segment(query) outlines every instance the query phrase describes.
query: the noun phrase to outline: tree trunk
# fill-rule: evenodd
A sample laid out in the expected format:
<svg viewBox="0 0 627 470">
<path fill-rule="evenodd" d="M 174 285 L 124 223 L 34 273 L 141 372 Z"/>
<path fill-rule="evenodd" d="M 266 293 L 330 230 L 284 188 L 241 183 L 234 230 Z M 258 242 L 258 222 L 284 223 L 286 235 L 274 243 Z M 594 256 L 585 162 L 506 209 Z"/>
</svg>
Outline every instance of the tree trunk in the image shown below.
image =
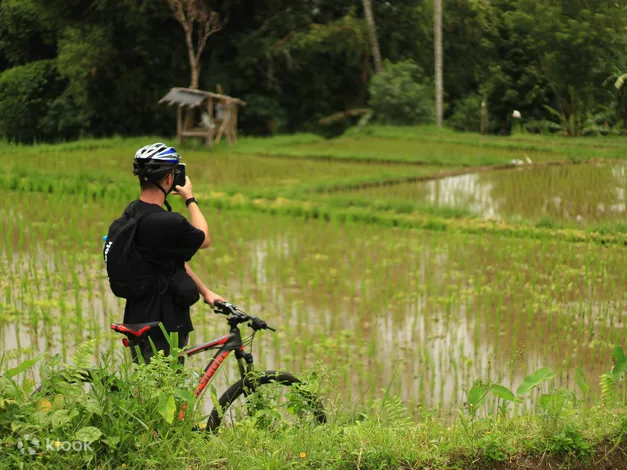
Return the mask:
<svg viewBox="0 0 627 470">
<path fill-rule="evenodd" d="M 193 47 L 191 40 L 191 33 L 187 41 L 188 45 L 188 52 L 190 65 L 191 77 L 190 84 L 189 88 L 194 89 L 199 89 L 199 63 L 195 61 Z M 185 114 L 184 129 L 189 130 L 194 127 L 194 118 L 195 112 L 194 108 L 188 107 Z"/>
<path fill-rule="evenodd" d="M 443 107 L 443 67 L 442 63 L 443 59 L 442 48 L 442 7 L 441 0 L 434 0 L 434 43 L 435 65 L 435 82 L 436 104 L 436 123 L 438 127 L 442 127 Z"/>
<path fill-rule="evenodd" d="M 194 61 L 193 60 L 190 64 L 191 70 L 191 82 L 189 88 L 194 89 L 198 89 L 199 87 L 199 64 Z"/>
<path fill-rule="evenodd" d="M 190 66 L 191 72 L 190 89 L 199 89 L 199 63 L 192 59 L 193 56 L 190 52 Z M 194 128 L 195 115 L 196 113 L 195 109 L 191 107 L 187 109 L 185 114 L 184 129 L 189 130 Z"/>
<path fill-rule="evenodd" d="M 376 30 L 373 13 L 372 9 L 371 0 L 362 0 L 366 22 L 367 22 L 372 50 L 375 66 L 375 70 L 377 74 L 381 73 L 382 69 L 382 62 Z"/>
</svg>

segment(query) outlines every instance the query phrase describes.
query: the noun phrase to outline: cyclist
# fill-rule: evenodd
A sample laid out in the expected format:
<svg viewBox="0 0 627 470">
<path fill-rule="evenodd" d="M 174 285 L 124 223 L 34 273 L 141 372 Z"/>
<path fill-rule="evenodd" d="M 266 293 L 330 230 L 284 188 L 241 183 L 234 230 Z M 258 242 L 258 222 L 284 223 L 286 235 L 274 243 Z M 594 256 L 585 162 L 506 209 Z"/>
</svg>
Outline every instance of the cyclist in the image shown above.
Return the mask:
<svg viewBox="0 0 627 470">
<path fill-rule="evenodd" d="M 180 157 L 175 149 L 159 142 L 141 147 L 134 156 L 133 172 L 139 179 L 141 190 L 140 197 L 126 208 L 138 219 L 132 248 L 140 253 L 148 275 L 132 280 L 133 295 L 128 295 L 124 313 L 124 323 L 134 324 L 161 321 L 168 333 L 178 331 L 179 347 L 187 346 L 189 334 L 193 329 L 189 308 L 201 298 L 213 307 L 215 301 L 225 301 L 222 297 L 209 290 L 194 273 L 187 263 L 199 249 L 208 248 L 210 241 L 208 225 L 193 195 L 191 180 L 186 176 L 184 185 L 173 187 Z M 182 197 L 189 211 L 189 221 L 180 214 L 171 212 L 171 208 L 166 199 L 170 192 Z M 169 355 L 169 345 L 162 333 L 153 329 L 150 335 L 157 349 Z M 138 343 L 144 359 L 149 362 L 153 352 L 149 341 Z M 137 361 L 135 350 L 131 347 L 133 359 Z"/>
</svg>

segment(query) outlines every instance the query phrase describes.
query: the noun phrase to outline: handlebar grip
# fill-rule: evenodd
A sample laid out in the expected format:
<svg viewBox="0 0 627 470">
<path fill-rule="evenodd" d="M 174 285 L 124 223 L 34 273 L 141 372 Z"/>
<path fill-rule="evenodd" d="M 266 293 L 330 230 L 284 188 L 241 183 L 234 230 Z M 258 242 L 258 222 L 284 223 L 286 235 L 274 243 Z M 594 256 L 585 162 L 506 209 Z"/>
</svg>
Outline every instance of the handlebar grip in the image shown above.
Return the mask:
<svg viewBox="0 0 627 470">
<path fill-rule="evenodd" d="M 237 308 L 236 306 L 228 302 L 215 301 L 214 304 L 214 312 L 223 314 L 228 315 L 234 314 L 236 312 Z"/>
</svg>

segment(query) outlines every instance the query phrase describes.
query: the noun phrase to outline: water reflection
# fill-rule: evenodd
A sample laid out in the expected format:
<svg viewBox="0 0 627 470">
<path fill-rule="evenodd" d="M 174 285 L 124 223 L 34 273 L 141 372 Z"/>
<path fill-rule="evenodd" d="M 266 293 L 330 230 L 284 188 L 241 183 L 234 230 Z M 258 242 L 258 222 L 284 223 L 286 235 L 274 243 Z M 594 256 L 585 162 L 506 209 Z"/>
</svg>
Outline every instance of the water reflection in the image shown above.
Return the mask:
<svg viewBox="0 0 627 470">
<path fill-rule="evenodd" d="M 482 174 L 476 173 L 472 173 L 430 181 L 425 184 L 425 199 L 427 203 L 441 207 L 445 207 L 468 208 L 474 213 L 480 214 L 487 218 L 496 218 L 499 213 L 500 201 L 494 199 L 492 193 L 494 186 L 492 182 L 482 179 Z"/>
<path fill-rule="evenodd" d="M 467 174 L 421 183 L 404 184 L 388 187 L 364 190 L 363 195 L 377 199 L 411 201 L 421 205 L 429 204 L 439 207 L 448 207 L 466 209 L 484 218 L 507 219 L 522 218 L 536 220 L 546 217 L 563 219 L 584 225 L 588 223 L 620 219 L 624 217 L 626 209 L 625 189 L 627 182 L 626 165 L 594 164 L 573 164 L 557 166 L 542 166 L 524 165 L 516 169 Z"/>
</svg>

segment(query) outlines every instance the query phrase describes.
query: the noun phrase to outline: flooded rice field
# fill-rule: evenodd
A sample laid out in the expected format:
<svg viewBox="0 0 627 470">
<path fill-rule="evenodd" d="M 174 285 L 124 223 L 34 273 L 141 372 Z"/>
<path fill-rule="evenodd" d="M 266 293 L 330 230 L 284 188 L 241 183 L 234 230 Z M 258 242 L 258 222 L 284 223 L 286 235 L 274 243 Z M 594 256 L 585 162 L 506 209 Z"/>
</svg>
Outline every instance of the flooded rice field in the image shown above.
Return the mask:
<svg viewBox="0 0 627 470">
<path fill-rule="evenodd" d="M 388 388 L 415 409 L 438 406 L 449 410 L 464 403 L 464 389 L 479 377 L 496 379 L 505 372 L 503 384 L 516 387 L 528 373 L 546 365 L 557 371 L 556 386 L 572 386 L 574 366 L 581 368 L 595 392 L 600 374 L 610 369 L 612 345 L 624 342 L 627 311 L 626 276 L 627 250 L 622 247 L 422 231 L 228 212 L 206 209 L 213 245 L 193 259 L 191 266 L 211 289 L 279 330 L 276 334 L 260 332 L 253 346 L 258 367 L 286 369 L 298 374 L 317 364 L 334 375 L 334 397 L 347 406 L 361 406 L 382 395 L 381 389 Z M 0 349 L 9 365 L 44 351 L 70 357 L 77 345 L 94 340 L 94 361 L 100 360 L 99 351 L 113 346 L 120 357 L 128 352 L 108 324 L 122 321 L 123 303 L 110 294 L 101 255 L 102 239 L 110 222 L 124 209 L 125 200 L 94 201 L 61 195 L 7 193 L 0 214 Z M 569 214 L 597 218 L 613 208 L 618 215 L 623 194 L 617 190 L 625 178 L 624 168 L 590 167 L 589 183 L 600 189 L 586 199 L 572 172 L 572 181 L 547 192 L 525 184 L 533 171 L 545 172 L 547 183 L 555 173 L 582 171 L 583 165 L 568 167 L 517 170 L 476 175 L 475 187 L 494 195 L 498 204 L 483 206 L 486 215 L 527 210 L 519 199 L 526 193 L 529 200 L 561 215 L 569 203 Z M 190 343 L 196 344 L 227 333 L 226 322 L 199 303 L 191 312 L 195 327 Z M 439 181 L 423 194 L 465 193 L 470 186 Z M 522 352 L 522 356 L 508 369 L 511 357 Z M 554 197 L 564 200 L 557 212 Z M 227 367 L 223 381 L 232 373 Z"/>
<path fill-rule="evenodd" d="M 471 173 L 425 182 L 409 183 L 345 192 L 345 196 L 359 196 L 377 201 L 412 201 L 418 206 L 430 205 L 442 208 L 447 207 L 470 210 L 473 214 L 486 218 L 537 221 L 544 218 L 574 222 L 581 225 L 597 222 L 625 220 L 626 212 L 627 166 L 618 164 L 594 163 L 544 166 L 524 165 L 508 170 Z"/>
</svg>

